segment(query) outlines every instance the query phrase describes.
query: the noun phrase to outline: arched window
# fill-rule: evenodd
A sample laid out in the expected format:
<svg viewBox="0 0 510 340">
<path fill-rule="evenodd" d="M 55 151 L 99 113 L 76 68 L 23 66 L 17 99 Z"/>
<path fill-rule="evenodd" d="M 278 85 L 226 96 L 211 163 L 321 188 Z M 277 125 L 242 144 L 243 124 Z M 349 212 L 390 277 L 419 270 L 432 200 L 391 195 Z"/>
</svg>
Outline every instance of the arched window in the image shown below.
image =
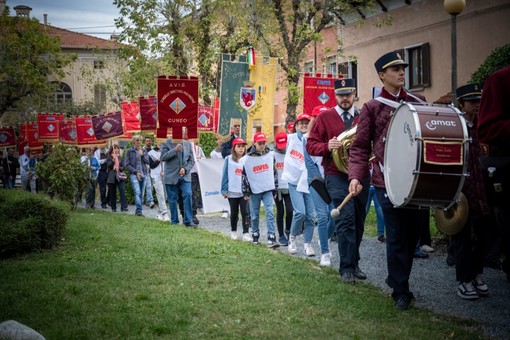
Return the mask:
<svg viewBox="0 0 510 340">
<path fill-rule="evenodd" d="M 71 103 L 72 101 L 72 91 L 71 87 L 67 84 L 62 82 L 59 83 L 55 82 L 51 82 L 54 84 L 58 84 L 58 87 L 55 92 L 51 93 L 48 97 L 49 100 L 54 102 L 57 103 Z"/>
</svg>

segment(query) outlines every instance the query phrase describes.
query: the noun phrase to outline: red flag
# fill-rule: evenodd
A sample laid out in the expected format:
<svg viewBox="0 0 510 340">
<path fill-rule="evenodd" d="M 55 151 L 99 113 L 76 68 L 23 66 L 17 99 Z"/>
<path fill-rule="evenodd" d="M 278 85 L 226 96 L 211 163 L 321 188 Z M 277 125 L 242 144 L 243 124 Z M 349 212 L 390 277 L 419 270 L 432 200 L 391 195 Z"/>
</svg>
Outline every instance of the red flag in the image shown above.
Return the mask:
<svg viewBox="0 0 510 340">
<path fill-rule="evenodd" d="M 198 108 L 198 116 L 197 120 L 198 130 L 203 131 L 213 131 L 214 129 L 214 116 L 213 109 L 211 106 L 199 105 Z"/>
<path fill-rule="evenodd" d="M 92 123 L 92 117 L 88 116 L 81 117 L 75 117 L 76 130 L 77 136 L 77 143 L 79 147 L 102 146 L 106 145 L 106 141 L 98 141 L 95 135 Z"/>
<path fill-rule="evenodd" d="M 72 145 L 77 143 L 77 137 L 75 119 L 73 118 L 67 118 L 69 119 L 64 119 L 64 121 L 60 122 L 60 140 L 63 144 L 67 144 Z"/>
<path fill-rule="evenodd" d="M 61 113 L 38 113 L 37 121 L 39 132 L 39 141 L 44 142 L 55 142 L 59 141 L 59 136 L 60 130 L 59 125 L 64 119 L 64 115 Z"/>
<path fill-rule="evenodd" d="M 15 128 L 11 126 L 8 126 L 4 127 L 0 127 L 0 147 L 16 147 L 16 135 L 14 129 Z"/>
<path fill-rule="evenodd" d="M 140 132 L 140 111 L 138 102 L 133 101 L 131 102 L 123 102 L 121 103 L 124 122 L 124 127 L 126 132 Z"/>
<path fill-rule="evenodd" d="M 149 96 L 148 98 L 142 97 L 139 98 L 139 105 L 141 121 L 141 131 L 154 133 L 157 128 L 158 119 L 157 104 L 157 98 L 154 96 Z"/>
<path fill-rule="evenodd" d="M 28 146 L 33 150 L 42 150 L 43 146 L 43 144 L 39 139 L 38 131 L 38 127 L 37 123 L 33 122 L 27 122 L 25 126 L 25 133 L 24 135 L 28 142 Z"/>
<path fill-rule="evenodd" d="M 159 76 L 157 85 L 158 90 L 158 119 L 160 128 L 172 128 L 172 135 L 174 139 L 182 139 L 183 135 L 183 127 L 187 127 L 188 138 L 191 139 L 197 138 L 197 124 L 198 102 L 198 77 Z"/>
<path fill-rule="evenodd" d="M 303 110 L 303 113 L 310 114 L 312 113 L 314 107 L 322 105 L 328 107 L 333 107 L 337 105 L 334 90 L 334 80 L 331 75 L 327 75 L 327 77 L 321 77 L 321 74 L 311 75 L 305 72 L 304 81 Z"/>
</svg>

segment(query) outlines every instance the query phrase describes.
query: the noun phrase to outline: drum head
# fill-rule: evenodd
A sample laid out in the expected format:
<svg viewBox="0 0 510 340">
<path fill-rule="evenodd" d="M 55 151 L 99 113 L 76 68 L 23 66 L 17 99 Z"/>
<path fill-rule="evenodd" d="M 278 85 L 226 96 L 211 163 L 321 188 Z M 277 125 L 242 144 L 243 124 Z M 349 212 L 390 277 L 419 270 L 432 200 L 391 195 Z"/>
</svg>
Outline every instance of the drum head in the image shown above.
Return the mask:
<svg viewBox="0 0 510 340">
<path fill-rule="evenodd" d="M 397 108 L 390 122 L 385 143 L 384 170 L 385 185 L 390 201 L 397 207 L 407 204 L 407 198 L 411 197 L 415 182 L 416 175 L 413 173 L 419 165 L 421 150 L 421 145 L 415 138 L 421 134 L 419 120 L 416 110 L 411 104 L 405 103 Z"/>
</svg>

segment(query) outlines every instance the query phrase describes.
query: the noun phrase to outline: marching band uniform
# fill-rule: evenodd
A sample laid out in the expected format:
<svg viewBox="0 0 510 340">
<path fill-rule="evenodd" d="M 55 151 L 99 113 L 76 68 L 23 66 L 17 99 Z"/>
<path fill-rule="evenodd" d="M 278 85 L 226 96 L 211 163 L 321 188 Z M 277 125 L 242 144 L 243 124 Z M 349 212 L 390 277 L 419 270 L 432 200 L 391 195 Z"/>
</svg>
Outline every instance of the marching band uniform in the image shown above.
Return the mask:
<svg viewBox="0 0 510 340">
<path fill-rule="evenodd" d="M 357 136 L 350 149 L 349 168 L 350 191 L 355 193 L 358 182 L 369 175 L 369 161 L 372 150 L 375 155 L 375 159 L 372 176 L 372 184 L 376 189 L 377 197 L 382 207 L 387 233 L 387 255 L 388 277 L 386 282 L 393 290 L 392 296 L 395 302 L 395 308 L 403 310 L 408 309 L 414 296 L 409 289 L 409 278 L 412 268 L 414 251 L 419 238 L 417 226 L 420 218 L 419 210 L 410 208 L 395 208 L 387 196 L 383 174 L 385 141 L 390 121 L 390 114 L 394 108 L 375 99 L 372 99 L 363 105 L 357 130 Z M 391 52 L 381 56 L 374 65 L 379 76 L 387 79 L 380 95 L 387 100 L 393 101 L 397 103 L 401 101 L 412 102 L 424 100 L 423 96 L 419 98 L 406 92 L 400 79 L 396 81 L 390 77 L 405 71 L 401 67 L 407 67 L 408 64 L 404 62 L 398 53 Z M 387 91 L 387 86 L 398 90 L 395 95 Z"/>
<path fill-rule="evenodd" d="M 333 201 L 334 206 L 339 206 L 349 192 L 349 180 L 348 175 L 339 171 L 334 162 L 328 144 L 331 139 L 335 139 L 352 125 L 357 125 L 359 121 L 358 111 L 352 105 L 348 111 L 350 118 L 346 117 L 342 108 L 338 105 L 320 113 L 315 120 L 308 137 L 306 148 L 309 155 L 323 157 L 322 164 L 324 168 L 326 186 L 329 194 Z M 335 220 L 340 258 L 340 264 L 339 269 L 340 275 L 345 282 L 353 283 L 355 278 L 364 280 L 367 276 L 362 272 L 358 265 L 360 257 L 359 248 L 363 234 L 366 214 L 365 207 L 368 196 L 369 171 L 362 178 L 365 183 L 362 193 L 347 202 L 340 211 L 340 215 Z M 354 79 L 341 79 L 335 81 L 335 93 L 338 101 L 339 96 L 351 94 L 355 91 Z"/>
</svg>

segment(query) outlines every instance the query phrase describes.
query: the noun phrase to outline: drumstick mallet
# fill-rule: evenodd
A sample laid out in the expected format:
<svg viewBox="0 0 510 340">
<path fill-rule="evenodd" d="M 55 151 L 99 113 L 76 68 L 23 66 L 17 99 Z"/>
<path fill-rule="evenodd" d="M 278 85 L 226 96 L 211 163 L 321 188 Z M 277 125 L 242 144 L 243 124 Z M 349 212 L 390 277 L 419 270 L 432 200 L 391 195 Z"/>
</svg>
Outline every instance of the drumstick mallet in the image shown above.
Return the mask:
<svg viewBox="0 0 510 340">
<path fill-rule="evenodd" d="M 352 198 L 353 194 L 351 193 L 349 193 L 344 199 L 340 205 L 336 208 L 332 210 L 331 211 L 330 213 L 331 217 L 336 218 L 340 215 L 340 211 L 347 202 Z"/>
</svg>

